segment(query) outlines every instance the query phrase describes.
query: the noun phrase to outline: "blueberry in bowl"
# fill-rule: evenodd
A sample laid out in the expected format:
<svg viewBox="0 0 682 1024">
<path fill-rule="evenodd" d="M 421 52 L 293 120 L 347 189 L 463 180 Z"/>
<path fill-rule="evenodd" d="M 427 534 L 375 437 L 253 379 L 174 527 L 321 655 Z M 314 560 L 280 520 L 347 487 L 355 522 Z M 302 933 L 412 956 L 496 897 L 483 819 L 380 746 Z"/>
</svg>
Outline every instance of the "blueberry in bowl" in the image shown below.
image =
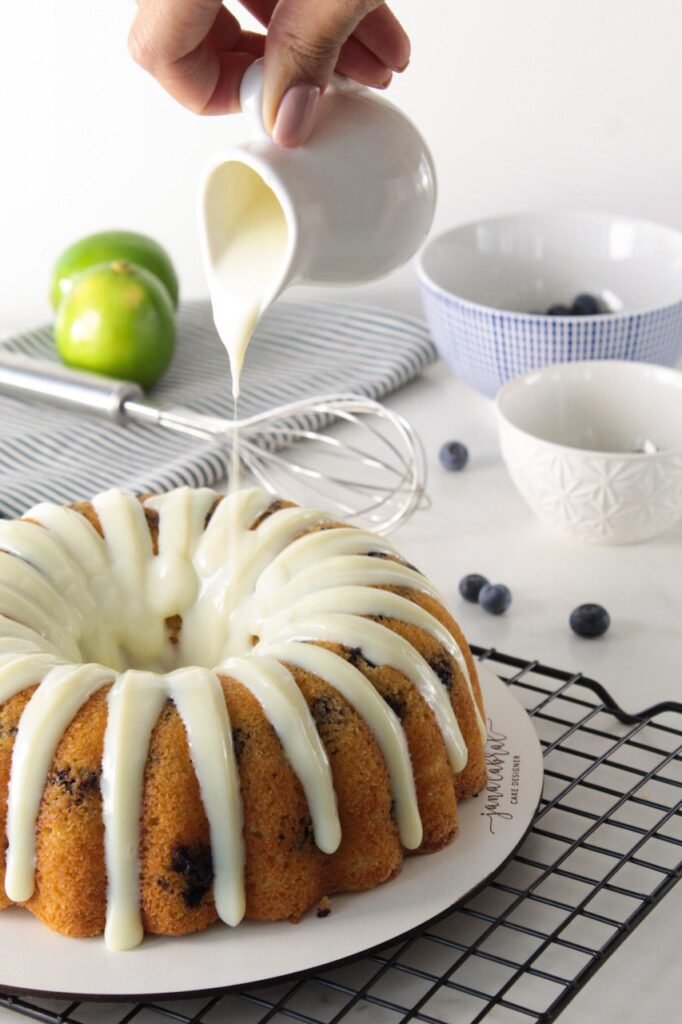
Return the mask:
<svg viewBox="0 0 682 1024">
<path fill-rule="evenodd" d="M 572 305 L 572 311 L 574 315 L 588 316 L 591 315 L 598 315 L 606 311 L 601 308 L 599 302 L 596 297 L 588 293 L 580 293 L 574 299 Z"/>
<path fill-rule="evenodd" d="M 546 316 L 586 316 L 603 315 L 610 311 L 602 305 L 594 295 L 586 292 L 582 292 L 575 296 L 570 306 L 561 303 L 550 305 L 546 311 Z"/>
</svg>

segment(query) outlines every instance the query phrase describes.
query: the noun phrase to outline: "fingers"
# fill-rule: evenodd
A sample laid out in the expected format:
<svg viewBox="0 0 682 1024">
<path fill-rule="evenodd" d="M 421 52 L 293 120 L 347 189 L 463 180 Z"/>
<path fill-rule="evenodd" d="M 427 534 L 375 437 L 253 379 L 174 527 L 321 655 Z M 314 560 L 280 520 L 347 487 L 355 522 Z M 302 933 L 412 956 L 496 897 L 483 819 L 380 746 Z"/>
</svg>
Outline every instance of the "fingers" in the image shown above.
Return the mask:
<svg viewBox="0 0 682 1024">
<path fill-rule="evenodd" d="M 239 53 L 218 54 L 218 72 L 216 78 L 216 82 L 210 97 L 198 112 L 204 115 L 215 115 L 239 112 L 241 108 L 239 92 L 243 76 L 247 69 L 253 62 L 259 54 Z M 262 41 L 264 47 L 264 38 L 260 37 Z"/>
<path fill-rule="evenodd" d="M 247 53 L 256 58 L 264 56 L 265 46 L 265 35 L 253 32 L 242 31 L 239 42 L 238 48 L 239 52 Z"/>
<path fill-rule="evenodd" d="M 380 84 L 378 79 L 386 77 L 387 70 L 403 70 L 409 61 L 411 43 L 399 22 L 384 3 L 379 3 L 375 10 L 370 10 L 355 28 L 349 44 L 354 40 L 357 44 L 344 59 L 344 66 L 338 65 L 336 69 L 341 73 L 356 77 L 353 73 L 357 60 L 358 80 L 365 84 Z M 244 7 L 267 28 L 276 5 L 276 0 L 241 0 Z M 376 58 L 376 64 L 370 64 L 367 53 Z M 377 70 L 370 77 L 368 73 L 369 66 Z"/>
<path fill-rule="evenodd" d="M 398 20 L 384 3 L 367 14 L 357 26 L 352 36 L 389 69 L 400 72 L 406 68 L 409 62 L 411 49 L 409 38 Z"/>
<path fill-rule="evenodd" d="M 335 70 L 342 74 L 352 78 L 361 84 L 379 88 L 386 88 L 392 78 L 390 66 L 376 56 L 371 48 L 359 41 L 357 29 L 341 48 Z M 242 0 L 243 6 L 267 28 L 276 5 L 276 0 Z M 382 45 L 386 33 L 374 32 L 371 37 L 379 40 Z M 387 10 L 383 4 L 377 11 Z M 390 16 L 393 22 L 400 28 L 396 20 Z M 379 22 L 383 23 L 383 18 L 379 17 Z"/>
<path fill-rule="evenodd" d="M 266 54 L 266 75 L 264 95 L 264 118 L 276 141 L 285 146 L 301 145 L 312 130 L 319 98 L 335 69 L 363 84 L 383 88 L 390 83 L 392 72 L 404 69 L 410 57 L 409 39 L 395 17 L 381 0 L 273 0 L 243 0 L 244 5 L 268 28 L 267 42 L 259 33 L 243 32 L 234 16 L 217 0 L 138 0 L 138 11 L 129 35 L 129 48 L 136 62 L 152 74 L 171 95 L 192 111 L 205 114 L 224 113 L 239 110 L 239 89 L 243 74 L 255 57 Z"/>
<path fill-rule="evenodd" d="M 264 52 L 264 39 L 253 33 L 243 33 L 237 21 L 222 5 L 221 0 L 139 0 L 138 11 L 129 35 L 129 49 L 136 62 L 155 77 L 174 98 L 196 113 L 209 114 L 232 112 L 239 109 L 239 88 L 243 74 L 252 61 Z"/>
<path fill-rule="evenodd" d="M 306 0 L 279 0 L 273 12 L 268 28 L 265 56 L 264 120 L 275 141 L 284 146 L 298 146 L 304 142 L 312 129 L 319 97 L 331 78 L 340 50 L 364 16 L 377 5 L 376 0 L 319 0 L 313 6 Z"/>
<path fill-rule="evenodd" d="M 236 18 L 223 6 L 221 1 L 217 6 L 214 17 L 204 37 L 214 50 L 221 52 L 225 52 L 234 50 L 241 34 L 241 28 Z M 192 1 L 197 4 L 197 0 Z"/>
<path fill-rule="evenodd" d="M 335 68 L 336 72 L 351 78 L 363 85 L 384 89 L 389 85 L 392 77 L 392 72 L 352 35 L 342 47 Z"/>
</svg>

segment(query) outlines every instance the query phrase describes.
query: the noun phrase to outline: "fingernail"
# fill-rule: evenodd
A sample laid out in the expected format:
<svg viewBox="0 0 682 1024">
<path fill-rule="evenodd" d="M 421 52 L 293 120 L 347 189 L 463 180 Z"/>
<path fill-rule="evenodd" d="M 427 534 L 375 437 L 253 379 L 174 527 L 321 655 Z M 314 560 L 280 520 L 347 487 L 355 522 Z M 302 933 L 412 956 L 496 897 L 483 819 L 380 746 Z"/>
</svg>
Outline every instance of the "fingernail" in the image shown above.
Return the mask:
<svg viewBox="0 0 682 1024">
<path fill-rule="evenodd" d="M 410 62 L 409 57 L 402 65 L 398 66 L 394 66 L 393 70 L 400 73 L 406 70 Z"/>
<path fill-rule="evenodd" d="M 301 146 L 309 136 L 314 124 L 317 107 L 322 90 L 317 86 L 305 83 L 301 83 L 293 86 L 288 89 L 280 103 L 272 134 L 273 141 L 277 144 L 286 147 L 294 147 Z"/>
</svg>

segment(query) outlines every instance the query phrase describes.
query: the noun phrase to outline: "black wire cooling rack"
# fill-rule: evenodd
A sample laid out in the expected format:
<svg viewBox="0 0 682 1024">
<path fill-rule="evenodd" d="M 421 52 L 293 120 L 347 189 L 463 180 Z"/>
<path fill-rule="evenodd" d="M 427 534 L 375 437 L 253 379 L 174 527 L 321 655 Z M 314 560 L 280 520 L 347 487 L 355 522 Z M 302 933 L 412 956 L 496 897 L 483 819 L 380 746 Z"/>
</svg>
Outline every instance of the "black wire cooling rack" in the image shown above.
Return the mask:
<svg viewBox="0 0 682 1024">
<path fill-rule="evenodd" d="M 311 1024 L 397 1024 L 408 1021 L 447 1024 L 535 1022 L 549 1024 L 630 933 L 675 884 L 682 872 L 682 704 L 662 703 L 635 716 L 624 713 L 603 687 L 588 678 L 479 648 L 473 650 L 509 683 L 532 717 L 544 750 L 545 785 L 542 800 L 531 830 L 513 857 L 481 891 L 444 917 L 393 946 L 338 967 L 284 983 L 180 1002 L 126 1004 L 47 1001 L 0 994 L 0 1006 L 31 1019 L 58 1024 L 160 1024 L 164 1019 L 179 1024 L 263 1024 L 288 1020 Z"/>
</svg>

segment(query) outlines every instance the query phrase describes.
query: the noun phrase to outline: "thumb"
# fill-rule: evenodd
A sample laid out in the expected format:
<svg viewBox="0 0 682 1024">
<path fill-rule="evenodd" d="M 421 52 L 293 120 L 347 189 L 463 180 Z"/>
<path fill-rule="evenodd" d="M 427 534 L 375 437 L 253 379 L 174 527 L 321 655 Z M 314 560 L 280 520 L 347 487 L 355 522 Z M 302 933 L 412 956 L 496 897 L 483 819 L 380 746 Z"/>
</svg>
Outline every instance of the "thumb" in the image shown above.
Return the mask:
<svg viewBox="0 0 682 1024">
<path fill-rule="evenodd" d="M 329 82 L 339 56 L 340 49 L 366 15 L 382 4 L 381 0 L 292 0 L 278 0 L 268 26 L 265 53 L 264 120 L 275 142 L 284 146 L 298 146 L 304 143 L 313 127 L 319 98 Z"/>
</svg>

